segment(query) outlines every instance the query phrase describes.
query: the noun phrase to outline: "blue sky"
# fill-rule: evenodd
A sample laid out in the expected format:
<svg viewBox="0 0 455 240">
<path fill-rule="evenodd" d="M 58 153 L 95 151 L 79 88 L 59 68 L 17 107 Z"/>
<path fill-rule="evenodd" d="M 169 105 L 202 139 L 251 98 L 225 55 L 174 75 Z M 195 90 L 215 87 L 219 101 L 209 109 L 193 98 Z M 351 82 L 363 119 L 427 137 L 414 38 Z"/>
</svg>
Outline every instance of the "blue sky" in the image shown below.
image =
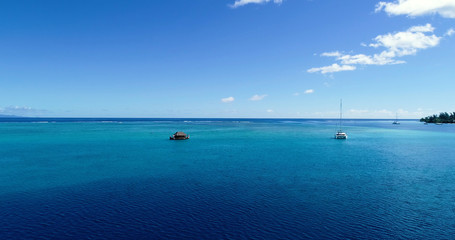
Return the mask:
<svg viewBox="0 0 455 240">
<path fill-rule="evenodd" d="M 12 1 L 0 1 L 0 114 L 51 117 L 198 117 L 337 118 L 339 99 L 344 99 L 344 116 L 354 118 L 394 118 L 397 111 L 401 118 L 418 118 L 442 111 L 455 111 L 453 92 L 455 88 L 455 1 L 402 0 L 398 1 L 362 0 L 331 1 L 315 0 L 232 0 L 100 1 Z"/>
</svg>

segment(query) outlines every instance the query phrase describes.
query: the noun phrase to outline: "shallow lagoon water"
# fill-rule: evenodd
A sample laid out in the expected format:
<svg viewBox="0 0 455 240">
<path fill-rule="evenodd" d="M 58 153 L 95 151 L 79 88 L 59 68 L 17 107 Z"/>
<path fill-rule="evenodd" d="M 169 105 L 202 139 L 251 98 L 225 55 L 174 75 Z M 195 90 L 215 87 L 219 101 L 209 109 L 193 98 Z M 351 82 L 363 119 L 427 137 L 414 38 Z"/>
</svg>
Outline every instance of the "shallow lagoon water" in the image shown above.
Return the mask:
<svg viewBox="0 0 455 240">
<path fill-rule="evenodd" d="M 269 120 L 247 119 L 99 119 L 43 119 L 31 120 L 18 119 L 0 121 L 0 239 L 44 238 L 141 239 L 346 239 L 447 239 L 455 237 L 455 125 L 424 125 L 416 121 L 403 121 L 398 127 L 385 120 L 345 120 L 344 130 L 350 135 L 348 140 L 333 140 L 337 120 L 306 120 L 284 119 Z M 176 131 L 186 131 L 192 138 L 186 141 L 169 141 L 167 137 Z"/>
</svg>

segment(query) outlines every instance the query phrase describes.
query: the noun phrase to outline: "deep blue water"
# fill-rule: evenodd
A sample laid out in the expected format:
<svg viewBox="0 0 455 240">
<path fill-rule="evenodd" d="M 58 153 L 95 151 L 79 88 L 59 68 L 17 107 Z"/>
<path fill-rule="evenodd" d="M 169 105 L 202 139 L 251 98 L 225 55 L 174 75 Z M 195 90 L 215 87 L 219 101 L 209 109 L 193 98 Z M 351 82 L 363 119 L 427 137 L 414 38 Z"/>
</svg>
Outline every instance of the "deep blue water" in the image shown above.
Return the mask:
<svg viewBox="0 0 455 240">
<path fill-rule="evenodd" d="M 390 120 L 345 120 L 343 129 L 350 135 L 347 141 L 333 139 L 337 120 L 251 119 L 24 119 L 0 119 L 0 239 L 311 239 L 454 239 L 455 233 L 455 125 L 424 125 L 415 120 L 401 121 L 401 125 L 392 125 Z M 184 131 L 192 135 L 188 141 L 169 141 L 167 137 L 176 131 Z"/>
</svg>

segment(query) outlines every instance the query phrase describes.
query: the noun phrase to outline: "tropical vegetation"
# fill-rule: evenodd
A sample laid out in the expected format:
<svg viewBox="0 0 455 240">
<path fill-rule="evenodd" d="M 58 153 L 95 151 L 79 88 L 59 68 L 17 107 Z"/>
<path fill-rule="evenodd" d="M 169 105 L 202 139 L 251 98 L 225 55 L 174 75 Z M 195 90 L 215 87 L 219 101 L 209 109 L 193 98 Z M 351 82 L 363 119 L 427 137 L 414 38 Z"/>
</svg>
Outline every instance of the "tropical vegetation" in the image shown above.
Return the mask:
<svg viewBox="0 0 455 240">
<path fill-rule="evenodd" d="M 428 116 L 420 119 L 421 122 L 430 123 L 455 123 L 455 112 L 449 113 L 445 112 L 441 112 L 439 115 L 439 116 L 435 114 L 431 116 Z"/>
</svg>

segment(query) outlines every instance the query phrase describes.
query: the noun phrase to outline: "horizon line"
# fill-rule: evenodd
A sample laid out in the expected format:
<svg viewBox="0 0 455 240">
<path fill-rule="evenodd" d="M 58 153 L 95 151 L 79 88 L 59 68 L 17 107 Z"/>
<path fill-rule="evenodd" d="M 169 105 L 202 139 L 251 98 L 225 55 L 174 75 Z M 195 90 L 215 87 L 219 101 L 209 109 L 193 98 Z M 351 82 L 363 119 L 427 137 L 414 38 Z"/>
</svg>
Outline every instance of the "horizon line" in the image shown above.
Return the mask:
<svg viewBox="0 0 455 240">
<path fill-rule="evenodd" d="M 318 118 L 310 117 L 306 118 L 284 117 L 267 118 L 255 117 L 39 117 L 17 116 L 10 116 L 6 117 L 0 117 L 0 119 L 38 119 L 36 118 L 45 119 L 258 119 L 269 120 L 278 119 L 276 120 L 283 119 L 308 120 L 340 120 L 336 117 L 330 118 L 323 118 L 325 117 Z M 397 120 L 394 118 L 343 118 L 343 120 Z M 400 120 L 420 120 L 420 118 L 401 118 Z"/>
</svg>

